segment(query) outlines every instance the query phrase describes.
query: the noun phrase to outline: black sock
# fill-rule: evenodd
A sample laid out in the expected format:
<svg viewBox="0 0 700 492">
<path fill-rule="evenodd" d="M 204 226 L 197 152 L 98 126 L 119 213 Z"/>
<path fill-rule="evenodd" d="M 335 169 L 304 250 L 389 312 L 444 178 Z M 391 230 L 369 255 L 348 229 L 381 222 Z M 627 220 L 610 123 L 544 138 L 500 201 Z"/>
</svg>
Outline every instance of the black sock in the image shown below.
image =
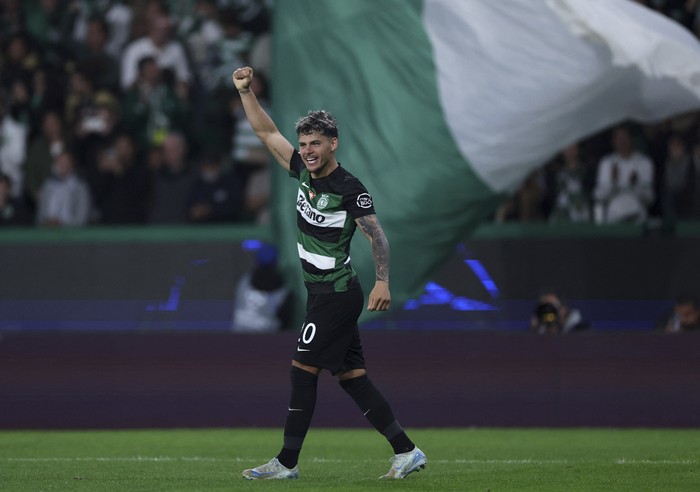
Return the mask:
<svg viewBox="0 0 700 492">
<path fill-rule="evenodd" d="M 407 452 L 413 450 L 415 446 L 407 436 L 394 416 L 390 406 L 382 394 L 373 384 L 366 374 L 352 379 L 340 381 L 340 385 L 355 401 L 371 424 L 388 440 L 396 454 Z"/>
<path fill-rule="evenodd" d="M 318 376 L 292 365 L 291 372 L 291 394 L 288 413 L 284 431 L 284 445 L 277 458 L 282 465 L 290 469 L 297 465 L 299 455 L 315 409 Z"/>
</svg>

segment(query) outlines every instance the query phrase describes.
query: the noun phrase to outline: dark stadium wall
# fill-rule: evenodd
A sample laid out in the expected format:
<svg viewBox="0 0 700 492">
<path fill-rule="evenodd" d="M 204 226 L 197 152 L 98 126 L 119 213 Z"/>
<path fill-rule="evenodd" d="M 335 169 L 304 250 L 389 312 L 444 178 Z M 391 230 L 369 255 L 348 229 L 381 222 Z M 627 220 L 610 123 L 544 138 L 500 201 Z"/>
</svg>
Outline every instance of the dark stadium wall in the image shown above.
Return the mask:
<svg viewBox="0 0 700 492">
<path fill-rule="evenodd" d="M 2 261 L 2 281 L 0 285 L 0 330 L 139 330 L 229 330 L 237 280 L 254 265 L 254 253 L 250 251 L 247 244 L 265 237 L 258 229 L 229 227 L 225 228 L 161 228 L 85 231 L 83 236 L 74 234 L 81 231 L 65 231 L 64 235 L 37 236 L 30 231 L 15 240 L 3 242 L 0 233 L 0 257 Z"/>
<path fill-rule="evenodd" d="M 231 321 L 232 301 L 236 282 L 252 265 L 253 254 L 244 247 L 250 239 L 260 236 L 258 229 L 147 229 L 134 231 L 124 230 L 95 232 L 57 231 L 45 236 L 33 230 L 12 240 L 0 233 L 1 280 L 0 285 L 0 330 L 229 330 Z M 424 296 L 362 325 L 368 329 L 524 330 L 539 293 L 550 288 L 564 295 L 600 330 L 632 329 L 651 330 L 670 306 L 675 296 L 683 292 L 700 293 L 700 237 L 630 236 L 618 232 L 614 235 L 550 236 L 509 235 L 502 237 L 475 237 L 460 244 L 452 258 L 435 275 L 431 286 L 439 295 Z"/>
<path fill-rule="evenodd" d="M 407 428 L 468 426 L 545 427 L 693 427 L 700 425 L 700 334 L 671 335 L 623 332 L 557 337 L 512 333 L 426 332 L 422 331 L 394 332 L 365 332 L 364 348 L 371 377 L 389 398 L 401 423 Z M 273 335 L 242 335 L 192 332 L 162 334 L 97 333 L 5 334 L 0 341 L 0 429 L 240 427 L 282 427 L 289 398 L 289 363 L 297 336 L 292 333 Z M 314 427 L 368 427 L 361 413 L 329 374 L 322 373 Z"/>
</svg>

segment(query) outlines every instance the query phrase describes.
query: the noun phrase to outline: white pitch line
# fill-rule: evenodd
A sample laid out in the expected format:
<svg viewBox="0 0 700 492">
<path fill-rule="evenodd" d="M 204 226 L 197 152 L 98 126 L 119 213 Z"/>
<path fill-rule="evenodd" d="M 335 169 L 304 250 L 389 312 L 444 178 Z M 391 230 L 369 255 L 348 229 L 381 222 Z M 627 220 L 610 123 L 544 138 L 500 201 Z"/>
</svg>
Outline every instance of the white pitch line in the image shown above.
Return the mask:
<svg viewBox="0 0 700 492">
<path fill-rule="evenodd" d="M 239 458 L 219 458 L 195 456 L 189 457 L 145 456 L 134 456 L 132 457 L 44 457 L 40 458 L 30 457 L 12 457 L 1 460 L 7 462 L 161 462 L 165 463 L 172 462 L 205 462 L 224 463 L 231 462 L 246 463 L 261 462 L 265 459 Z M 446 460 L 429 460 L 430 463 L 445 464 L 486 465 L 560 465 L 582 463 L 578 461 L 562 460 L 522 459 L 460 459 Z M 614 464 L 623 465 L 694 465 L 700 463 L 700 461 L 692 459 L 670 460 L 659 460 L 619 458 L 613 461 Z M 316 463 L 375 463 L 381 461 L 376 459 L 354 460 L 332 459 L 316 457 L 309 460 Z"/>
<path fill-rule="evenodd" d="M 232 458 L 228 459 L 218 458 L 196 457 L 167 457 L 163 456 L 151 457 L 137 456 L 135 457 L 53 457 L 36 458 L 26 457 L 6 458 L 10 462 L 184 462 L 256 462 L 261 460 L 252 459 Z M 512 459 L 506 460 L 478 460 L 457 459 L 453 460 L 431 460 L 431 463 L 448 464 L 491 464 L 520 465 L 567 464 L 568 460 L 546 460 L 526 459 L 516 460 Z M 370 463 L 382 461 L 376 459 L 354 460 L 332 459 L 315 457 L 311 459 L 312 462 L 319 463 Z"/>
<path fill-rule="evenodd" d="M 640 464 L 657 465 L 691 465 L 700 463 L 698 460 L 659 460 L 637 459 L 631 459 L 622 458 L 615 460 L 615 464 L 624 465 L 636 465 Z"/>
<path fill-rule="evenodd" d="M 134 457 L 55 457 L 35 458 L 25 457 L 7 458 L 7 462 L 180 462 L 184 461 L 191 462 L 215 462 L 236 461 L 238 460 L 200 457 L 149 457 L 138 456 Z"/>
<path fill-rule="evenodd" d="M 443 460 L 429 459 L 429 463 L 450 464 L 512 464 L 521 465 L 534 464 L 538 465 L 545 464 L 567 464 L 568 460 L 557 460 L 517 459 L 499 460 L 491 459 L 487 460 L 465 459 Z M 319 463 L 336 463 L 359 462 L 369 463 L 370 462 L 375 462 L 378 460 L 345 460 L 339 459 L 313 458 L 312 461 Z"/>
</svg>

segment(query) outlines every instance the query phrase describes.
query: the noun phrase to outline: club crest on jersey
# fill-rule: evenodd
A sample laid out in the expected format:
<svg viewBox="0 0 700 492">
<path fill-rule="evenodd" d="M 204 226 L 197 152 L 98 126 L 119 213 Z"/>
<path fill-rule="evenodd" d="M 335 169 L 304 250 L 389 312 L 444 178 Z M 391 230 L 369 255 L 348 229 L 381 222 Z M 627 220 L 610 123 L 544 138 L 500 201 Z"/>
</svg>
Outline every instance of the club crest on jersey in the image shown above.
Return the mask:
<svg viewBox="0 0 700 492">
<path fill-rule="evenodd" d="M 357 202 L 357 206 L 361 208 L 369 208 L 373 206 L 372 197 L 367 193 L 363 193 L 359 195 L 358 196 L 356 202 Z"/>
<path fill-rule="evenodd" d="M 325 193 L 322 193 L 316 205 L 316 208 L 320 210 L 325 208 L 328 206 L 329 202 L 329 195 Z"/>
</svg>

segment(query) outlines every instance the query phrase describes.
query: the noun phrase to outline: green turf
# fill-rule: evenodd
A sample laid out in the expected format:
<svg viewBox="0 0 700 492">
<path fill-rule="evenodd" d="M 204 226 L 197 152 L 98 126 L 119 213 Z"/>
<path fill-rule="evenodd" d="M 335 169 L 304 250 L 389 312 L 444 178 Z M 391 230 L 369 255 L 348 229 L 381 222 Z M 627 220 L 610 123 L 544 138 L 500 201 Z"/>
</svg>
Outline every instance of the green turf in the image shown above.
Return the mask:
<svg viewBox="0 0 700 492">
<path fill-rule="evenodd" d="M 369 430 L 343 430 L 311 429 L 300 462 L 300 479 L 296 481 L 246 481 L 240 475 L 240 470 L 264 463 L 276 453 L 281 440 L 281 430 L 225 430 L 94 431 L 68 432 L 0 431 L 0 491 L 144 491 L 291 490 L 314 491 L 342 490 L 483 491 L 700 491 L 700 430 L 597 430 L 428 429 L 410 430 L 410 435 L 428 455 L 428 468 L 401 481 L 381 482 L 376 479 L 389 469 L 390 449 L 380 436 Z"/>
</svg>

